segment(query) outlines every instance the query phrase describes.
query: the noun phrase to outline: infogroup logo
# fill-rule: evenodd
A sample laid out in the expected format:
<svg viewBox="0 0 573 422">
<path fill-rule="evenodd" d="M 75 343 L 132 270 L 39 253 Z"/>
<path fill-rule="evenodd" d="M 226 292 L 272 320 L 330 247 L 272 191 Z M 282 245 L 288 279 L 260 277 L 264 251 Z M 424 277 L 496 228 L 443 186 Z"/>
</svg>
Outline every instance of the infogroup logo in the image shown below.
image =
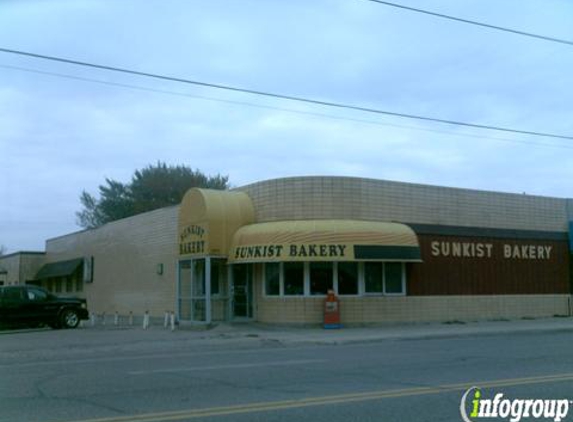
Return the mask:
<svg viewBox="0 0 573 422">
<path fill-rule="evenodd" d="M 511 422 L 519 422 L 523 419 L 538 419 L 551 420 L 555 422 L 559 422 L 566 418 L 570 407 L 573 401 L 566 399 L 512 399 L 504 398 L 504 393 L 498 393 L 494 394 L 492 399 L 487 399 L 482 397 L 481 389 L 477 387 L 471 387 L 463 394 L 460 405 L 460 413 L 464 422 L 474 422 L 481 419 L 492 418 L 509 420 Z"/>
</svg>

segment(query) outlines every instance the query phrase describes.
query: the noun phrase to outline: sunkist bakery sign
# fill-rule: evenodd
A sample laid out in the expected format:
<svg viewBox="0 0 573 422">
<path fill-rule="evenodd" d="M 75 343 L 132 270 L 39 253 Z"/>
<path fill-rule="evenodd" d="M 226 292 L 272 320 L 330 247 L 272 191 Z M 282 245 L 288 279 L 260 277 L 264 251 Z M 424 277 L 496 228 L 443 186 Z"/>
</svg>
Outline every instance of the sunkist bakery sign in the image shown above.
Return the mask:
<svg viewBox="0 0 573 422">
<path fill-rule="evenodd" d="M 292 244 L 269 244 L 259 245 L 239 246 L 232 248 L 229 258 L 235 262 L 254 261 L 281 260 L 285 259 L 290 260 L 323 260 L 347 258 L 353 259 L 352 245 L 342 244 L 309 244 L 305 243 L 297 244 Z M 197 224 L 192 224 L 185 227 L 179 234 L 179 255 L 206 255 L 208 252 L 208 232 L 207 228 Z"/>
<path fill-rule="evenodd" d="M 200 225 L 194 224 L 185 227 L 180 233 L 179 238 L 179 255 L 198 255 L 205 254 L 207 249 L 206 244 L 206 229 Z"/>
<path fill-rule="evenodd" d="M 467 258 L 486 258 L 501 257 L 505 259 L 530 260 L 549 260 L 552 258 L 553 246 L 544 244 L 519 244 L 506 242 L 502 244 L 496 244 L 484 242 L 466 242 L 444 241 L 432 241 L 430 244 L 430 252 L 432 257 Z"/>
<path fill-rule="evenodd" d="M 295 259 L 306 258 L 311 259 L 340 258 L 347 257 L 348 245 L 342 244 L 272 244 L 268 245 L 258 245 L 234 247 L 233 256 L 234 261 L 256 259 Z"/>
</svg>

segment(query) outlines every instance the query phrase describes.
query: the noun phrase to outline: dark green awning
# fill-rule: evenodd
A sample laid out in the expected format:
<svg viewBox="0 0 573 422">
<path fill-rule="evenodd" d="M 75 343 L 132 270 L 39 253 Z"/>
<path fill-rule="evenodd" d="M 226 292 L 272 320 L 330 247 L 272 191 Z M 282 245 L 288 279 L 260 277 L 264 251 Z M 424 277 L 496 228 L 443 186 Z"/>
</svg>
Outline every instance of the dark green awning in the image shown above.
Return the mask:
<svg viewBox="0 0 573 422">
<path fill-rule="evenodd" d="M 35 278 L 37 280 L 60 277 L 64 277 L 72 275 L 78 268 L 79 266 L 83 264 L 83 258 L 79 258 L 75 259 L 50 263 L 46 264 L 40 269 Z"/>
</svg>

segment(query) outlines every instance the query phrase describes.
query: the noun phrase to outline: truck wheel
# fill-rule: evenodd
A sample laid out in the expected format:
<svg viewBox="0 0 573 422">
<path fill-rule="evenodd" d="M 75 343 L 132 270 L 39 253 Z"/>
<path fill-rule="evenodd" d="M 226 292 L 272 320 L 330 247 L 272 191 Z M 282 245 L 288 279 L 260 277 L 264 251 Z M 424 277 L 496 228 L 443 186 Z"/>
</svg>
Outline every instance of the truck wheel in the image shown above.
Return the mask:
<svg viewBox="0 0 573 422">
<path fill-rule="evenodd" d="M 62 312 L 61 317 L 61 326 L 64 328 L 75 328 L 79 325 L 80 319 L 76 311 L 72 309 L 67 309 Z"/>
</svg>

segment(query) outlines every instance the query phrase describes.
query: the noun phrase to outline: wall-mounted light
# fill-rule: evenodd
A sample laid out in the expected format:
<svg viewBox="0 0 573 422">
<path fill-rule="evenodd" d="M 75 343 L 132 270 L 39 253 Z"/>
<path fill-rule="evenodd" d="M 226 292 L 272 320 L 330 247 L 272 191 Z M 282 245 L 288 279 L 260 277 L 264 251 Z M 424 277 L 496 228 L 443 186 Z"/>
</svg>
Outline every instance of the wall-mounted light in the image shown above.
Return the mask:
<svg viewBox="0 0 573 422">
<path fill-rule="evenodd" d="M 164 268 L 163 263 L 158 263 L 156 269 L 156 273 L 159 275 L 163 275 Z"/>
</svg>

